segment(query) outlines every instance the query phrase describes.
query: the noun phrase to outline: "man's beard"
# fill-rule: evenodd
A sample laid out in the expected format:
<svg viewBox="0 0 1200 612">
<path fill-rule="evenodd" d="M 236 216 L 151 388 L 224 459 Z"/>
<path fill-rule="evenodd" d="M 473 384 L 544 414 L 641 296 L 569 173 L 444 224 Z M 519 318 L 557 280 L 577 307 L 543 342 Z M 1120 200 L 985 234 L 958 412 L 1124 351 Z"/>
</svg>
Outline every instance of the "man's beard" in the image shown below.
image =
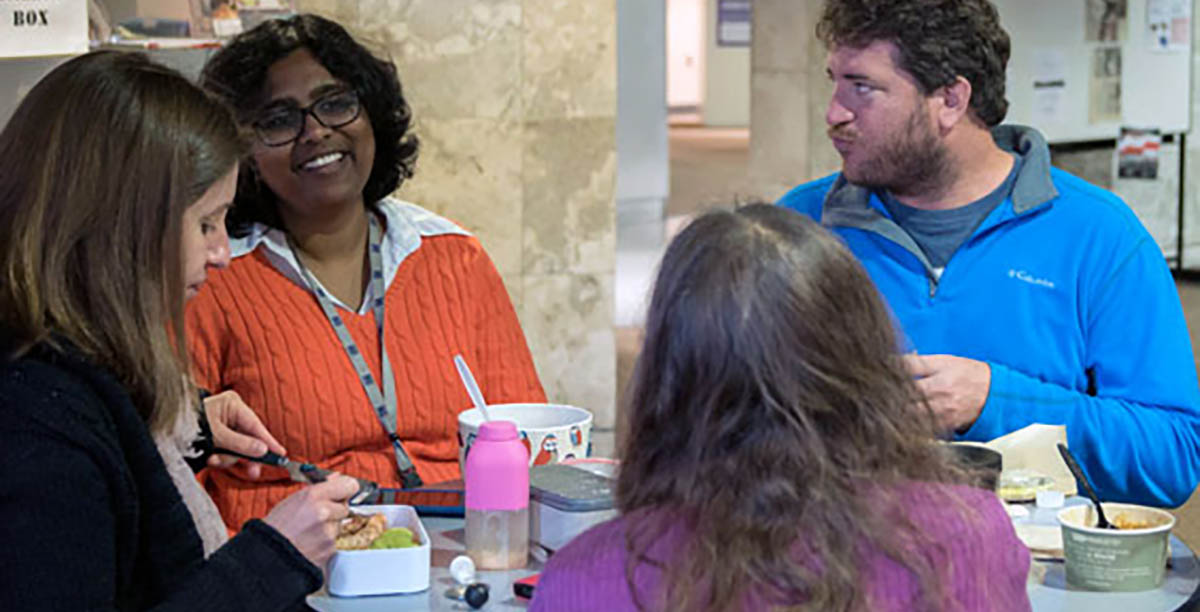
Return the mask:
<svg viewBox="0 0 1200 612">
<path fill-rule="evenodd" d="M 885 190 L 895 195 L 927 195 L 940 193 L 948 187 L 953 178 L 949 157 L 944 145 L 938 139 L 927 116 L 918 109 L 911 113 L 904 126 L 895 132 L 890 139 L 871 151 L 869 157 L 853 168 L 845 166 L 843 172 L 849 182 L 876 190 Z"/>
</svg>

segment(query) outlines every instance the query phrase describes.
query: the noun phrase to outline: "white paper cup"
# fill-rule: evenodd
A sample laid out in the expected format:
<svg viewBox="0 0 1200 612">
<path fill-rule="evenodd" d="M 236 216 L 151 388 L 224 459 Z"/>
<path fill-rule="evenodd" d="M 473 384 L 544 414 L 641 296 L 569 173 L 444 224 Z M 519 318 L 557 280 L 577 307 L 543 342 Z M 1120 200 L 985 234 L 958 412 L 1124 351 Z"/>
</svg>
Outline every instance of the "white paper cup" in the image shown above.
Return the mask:
<svg viewBox="0 0 1200 612">
<path fill-rule="evenodd" d="M 1164 580 L 1166 562 L 1169 555 L 1169 534 L 1175 523 L 1175 517 L 1164 510 L 1131 504 L 1103 503 L 1105 515 L 1114 525 L 1131 522 L 1144 523 L 1147 527 L 1130 529 L 1100 529 L 1095 527 L 1098 520 L 1092 504 L 1070 506 L 1058 512 L 1057 517 L 1062 527 L 1067 586 L 1079 589 L 1099 591 L 1142 591 L 1158 588 Z"/>
</svg>

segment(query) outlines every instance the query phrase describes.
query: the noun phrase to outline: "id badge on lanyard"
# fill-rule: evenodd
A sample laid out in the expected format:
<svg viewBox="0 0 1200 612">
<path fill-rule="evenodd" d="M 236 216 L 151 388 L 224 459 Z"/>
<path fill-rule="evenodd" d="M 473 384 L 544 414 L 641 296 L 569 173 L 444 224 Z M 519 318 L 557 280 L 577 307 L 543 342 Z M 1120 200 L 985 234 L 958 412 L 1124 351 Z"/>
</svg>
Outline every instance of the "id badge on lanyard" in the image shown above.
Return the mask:
<svg viewBox="0 0 1200 612">
<path fill-rule="evenodd" d="M 381 231 L 377 219 L 369 213 L 369 229 L 370 297 L 376 322 L 381 359 L 380 373 L 383 380 L 382 389 L 368 367 L 360 351 L 330 299 L 301 261 L 289 238 L 289 246 L 305 281 L 312 292 L 340 341 L 344 350 L 351 362 L 379 420 L 392 444 L 403 489 L 417 488 L 423 484 L 396 431 L 397 413 L 395 382 L 385 343 L 384 332 L 384 284 L 381 248 Z"/>
</svg>

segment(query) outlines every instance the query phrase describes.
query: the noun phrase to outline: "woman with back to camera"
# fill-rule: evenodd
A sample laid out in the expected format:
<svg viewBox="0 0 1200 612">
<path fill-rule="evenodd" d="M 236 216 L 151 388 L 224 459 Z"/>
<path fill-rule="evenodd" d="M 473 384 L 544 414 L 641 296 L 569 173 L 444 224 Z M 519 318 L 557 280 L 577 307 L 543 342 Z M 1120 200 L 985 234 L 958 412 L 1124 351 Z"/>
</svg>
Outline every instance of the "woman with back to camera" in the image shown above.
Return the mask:
<svg viewBox="0 0 1200 612">
<path fill-rule="evenodd" d="M 393 65 L 372 55 L 336 23 L 308 14 L 288 19 L 267 22 L 233 40 L 212 58 L 202 73 L 202 85 L 235 108 L 239 121 L 255 134 L 251 154 L 244 167 L 229 225 L 234 236 L 232 264 L 214 276 L 189 308 L 188 331 L 199 384 L 209 390 L 236 390 L 296 457 L 394 488 L 458 479 L 457 414 L 471 406 L 451 360 L 460 352 L 472 368 L 489 403 L 546 401 L 507 291 L 479 241 L 445 218 L 389 196 L 412 171 L 418 144 L 409 130 L 411 116 Z M 296 487 L 284 477 L 251 485 L 234 472 L 209 470 L 202 477 L 230 525 L 261 515 Z"/>
<path fill-rule="evenodd" d="M 138 55 L 104 51 L 75 58 L 55 69 L 32 89 L 0 135 L 0 313 L 0 575 L 6 579 L 0 598 L 2 610 L 280 610 L 301 606 L 305 595 L 321 586 L 323 565 L 333 551 L 338 521 L 348 513 L 344 500 L 357 491 L 356 481 L 339 475 L 284 499 L 261 521 L 249 521 L 233 539 L 184 458 L 200 432 L 197 395 L 188 380 L 183 325 L 183 302 L 204 283 L 207 270 L 227 264 L 229 244 L 222 223 L 234 191 L 242 143 L 229 112 L 181 76 Z M 284 451 L 242 403 L 226 400 L 216 411 L 206 404 L 215 444 L 249 452 Z M 256 438 L 248 447 L 230 427 Z"/>
<path fill-rule="evenodd" d="M 648 315 L 645 340 L 628 397 L 616 496 L 622 516 L 584 533 L 550 558 L 536 590 L 531 610 L 981 610 L 1010 611 L 1030 608 L 1025 589 L 1029 559 L 995 493 L 964 485 L 974 477 L 950 461 L 935 441 L 936 425 L 901 362 L 889 316 L 866 273 L 838 240 L 804 216 L 770 205 L 752 205 L 733 212 L 713 212 L 694 221 L 670 245 L 661 264 Z"/>
</svg>

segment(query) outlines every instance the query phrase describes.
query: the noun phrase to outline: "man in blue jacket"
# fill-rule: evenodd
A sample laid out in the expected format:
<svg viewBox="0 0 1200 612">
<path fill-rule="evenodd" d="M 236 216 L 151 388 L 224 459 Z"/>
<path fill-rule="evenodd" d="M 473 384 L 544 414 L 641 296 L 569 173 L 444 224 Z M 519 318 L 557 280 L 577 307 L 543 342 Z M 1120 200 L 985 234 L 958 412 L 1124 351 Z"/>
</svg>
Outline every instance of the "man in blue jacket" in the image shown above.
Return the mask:
<svg viewBox="0 0 1200 612">
<path fill-rule="evenodd" d="M 905 357 L 941 424 L 966 440 L 989 440 L 1034 423 L 1066 424 L 1069 444 L 1104 499 L 1177 507 L 1190 497 L 1200 472 L 1200 395 L 1189 337 L 1174 283 L 1159 248 L 1128 207 L 1117 196 L 1051 166 L 1047 144 L 1035 129 L 999 124 L 1008 110 L 1004 92 L 1009 40 L 988 0 L 829 0 L 817 30 L 829 50 L 827 68 L 835 89 L 826 116 L 830 138 L 843 159 L 842 172 L 792 189 L 778 204 L 806 213 L 840 235 L 862 262 L 891 307 L 914 354 Z"/>
</svg>

